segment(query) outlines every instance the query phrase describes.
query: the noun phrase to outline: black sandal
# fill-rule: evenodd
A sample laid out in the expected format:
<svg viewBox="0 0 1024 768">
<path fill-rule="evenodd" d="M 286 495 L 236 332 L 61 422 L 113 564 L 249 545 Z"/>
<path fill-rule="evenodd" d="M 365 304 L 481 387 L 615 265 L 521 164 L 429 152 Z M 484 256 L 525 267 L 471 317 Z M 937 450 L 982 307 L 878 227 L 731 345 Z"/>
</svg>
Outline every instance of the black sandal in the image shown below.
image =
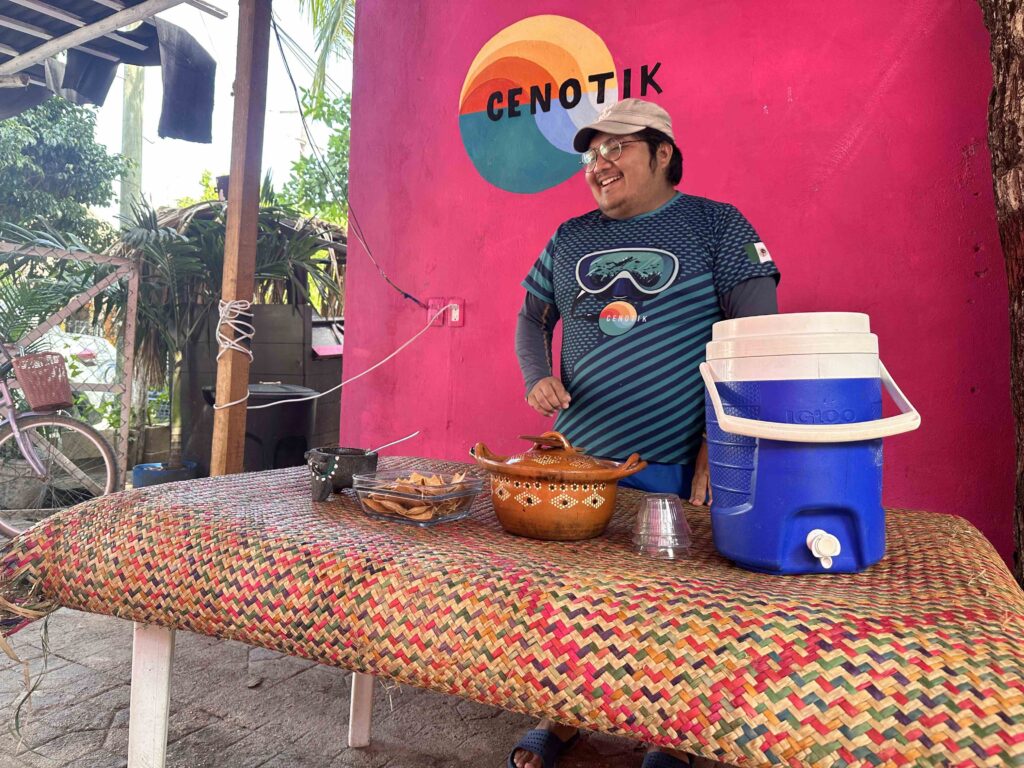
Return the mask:
<svg viewBox="0 0 1024 768">
<path fill-rule="evenodd" d="M 659 751 L 649 751 L 645 756 L 640 768 L 690 768 L 693 764 L 688 760 L 683 760 L 667 753 Z"/>
<path fill-rule="evenodd" d="M 516 768 L 514 759 L 515 753 L 521 750 L 529 752 L 540 757 L 543 768 L 555 768 L 556 764 L 562 753 L 570 748 L 578 741 L 580 734 L 576 732 L 570 739 L 563 741 L 553 731 L 545 729 L 532 729 L 526 733 L 509 754 L 507 761 L 507 768 Z"/>
</svg>

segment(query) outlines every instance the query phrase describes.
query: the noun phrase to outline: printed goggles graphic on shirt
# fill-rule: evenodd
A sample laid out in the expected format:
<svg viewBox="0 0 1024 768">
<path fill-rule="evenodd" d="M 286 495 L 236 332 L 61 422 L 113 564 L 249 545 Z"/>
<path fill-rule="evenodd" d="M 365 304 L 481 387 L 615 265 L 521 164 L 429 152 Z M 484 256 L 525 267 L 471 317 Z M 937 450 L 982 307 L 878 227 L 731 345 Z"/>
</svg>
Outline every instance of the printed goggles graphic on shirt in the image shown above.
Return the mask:
<svg viewBox="0 0 1024 768">
<path fill-rule="evenodd" d="M 613 288 L 621 280 L 625 280 L 643 295 L 652 296 L 662 292 L 674 282 L 679 270 L 678 258 L 671 252 L 658 249 L 616 249 L 591 253 L 581 259 L 576 266 L 577 282 L 583 292 L 594 294 L 603 293 Z"/>
</svg>

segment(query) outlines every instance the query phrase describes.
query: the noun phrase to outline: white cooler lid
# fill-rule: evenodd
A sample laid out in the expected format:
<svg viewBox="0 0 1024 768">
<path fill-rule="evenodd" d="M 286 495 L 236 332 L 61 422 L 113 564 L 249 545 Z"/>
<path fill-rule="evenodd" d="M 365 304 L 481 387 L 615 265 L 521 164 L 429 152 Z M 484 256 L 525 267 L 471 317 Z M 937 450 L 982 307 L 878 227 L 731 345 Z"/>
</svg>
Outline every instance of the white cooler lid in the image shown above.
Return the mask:
<svg viewBox="0 0 1024 768">
<path fill-rule="evenodd" d="M 758 316 L 721 321 L 714 324 L 712 340 L 707 346 L 706 355 L 708 360 L 806 354 L 878 354 L 877 337 L 870 332 L 869 315 L 862 313 L 822 312 L 818 313 L 794 313 Z"/>
<path fill-rule="evenodd" d="M 753 336 L 788 334 L 841 333 L 870 333 L 869 315 L 863 313 L 843 312 L 816 312 L 814 313 L 784 313 L 741 318 L 721 321 L 714 324 L 712 341 L 718 341 Z"/>
</svg>

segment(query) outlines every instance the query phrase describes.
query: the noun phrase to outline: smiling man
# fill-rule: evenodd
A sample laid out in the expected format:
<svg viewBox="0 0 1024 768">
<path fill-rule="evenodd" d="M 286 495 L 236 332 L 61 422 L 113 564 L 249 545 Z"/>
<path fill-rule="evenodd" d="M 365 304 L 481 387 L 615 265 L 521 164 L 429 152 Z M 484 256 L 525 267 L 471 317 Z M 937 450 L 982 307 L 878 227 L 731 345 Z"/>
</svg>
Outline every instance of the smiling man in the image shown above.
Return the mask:
<svg viewBox="0 0 1024 768">
<path fill-rule="evenodd" d="M 527 292 L 517 323 L 516 348 L 530 406 L 545 416 L 557 416 L 555 428 L 593 455 L 621 460 L 636 452 L 650 463 L 647 469 L 619 483 L 649 491 L 678 494 L 701 506 L 710 500 L 702 381 L 698 370 L 715 321 L 777 312 L 776 285 L 780 275 L 764 242 L 734 206 L 675 191 L 682 178 L 682 155 L 676 144 L 669 114 L 655 103 L 629 98 L 606 109 L 596 122 L 579 130 L 573 142 L 598 209 L 565 222 L 558 228 L 523 282 Z M 508 764 L 516 768 L 552 768 L 562 752 L 576 740 L 576 730 L 543 720 L 511 753 Z M 698 763 L 681 752 L 649 752 L 643 768 L 675 768 Z M 553 376 L 551 338 L 558 321 L 563 323 L 560 376 Z"/>
</svg>

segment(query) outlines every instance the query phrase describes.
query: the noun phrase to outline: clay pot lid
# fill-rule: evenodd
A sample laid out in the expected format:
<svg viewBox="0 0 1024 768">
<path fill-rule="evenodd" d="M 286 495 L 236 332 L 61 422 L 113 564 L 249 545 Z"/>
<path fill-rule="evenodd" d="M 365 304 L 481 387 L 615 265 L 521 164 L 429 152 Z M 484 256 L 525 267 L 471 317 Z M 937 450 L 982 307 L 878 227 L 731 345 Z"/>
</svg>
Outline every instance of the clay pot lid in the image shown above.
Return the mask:
<svg viewBox="0 0 1024 768">
<path fill-rule="evenodd" d="M 539 436 L 520 436 L 533 442 L 533 447 L 526 452 L 508 457 L 497 456 L 489 451 L 483 443 L 478 443 L 471 452 L 479 466 L 493 472 L 511 474 L 534 479 L 581 482 L 617 480 L 641 470 L 648 465 L 637 454 L 633 454 L 624 462 L 598 458 L 582 453 L 582 449 L 573 447 L 562 433 L 551 431 Z"/>
<path fill-rule="evenodd" d="M 520 436 L 520 439 L 532 441 L 534 446 L 523 453 L 507 457 L 506 464 L 547 470 L 574 471 L 583 473 L 614 466 L 610 462 L 586 455 L 581 449 L 572 446 L 564 435 L 558 432 L 552 431 L 539 436 Z"/>
</svg>

